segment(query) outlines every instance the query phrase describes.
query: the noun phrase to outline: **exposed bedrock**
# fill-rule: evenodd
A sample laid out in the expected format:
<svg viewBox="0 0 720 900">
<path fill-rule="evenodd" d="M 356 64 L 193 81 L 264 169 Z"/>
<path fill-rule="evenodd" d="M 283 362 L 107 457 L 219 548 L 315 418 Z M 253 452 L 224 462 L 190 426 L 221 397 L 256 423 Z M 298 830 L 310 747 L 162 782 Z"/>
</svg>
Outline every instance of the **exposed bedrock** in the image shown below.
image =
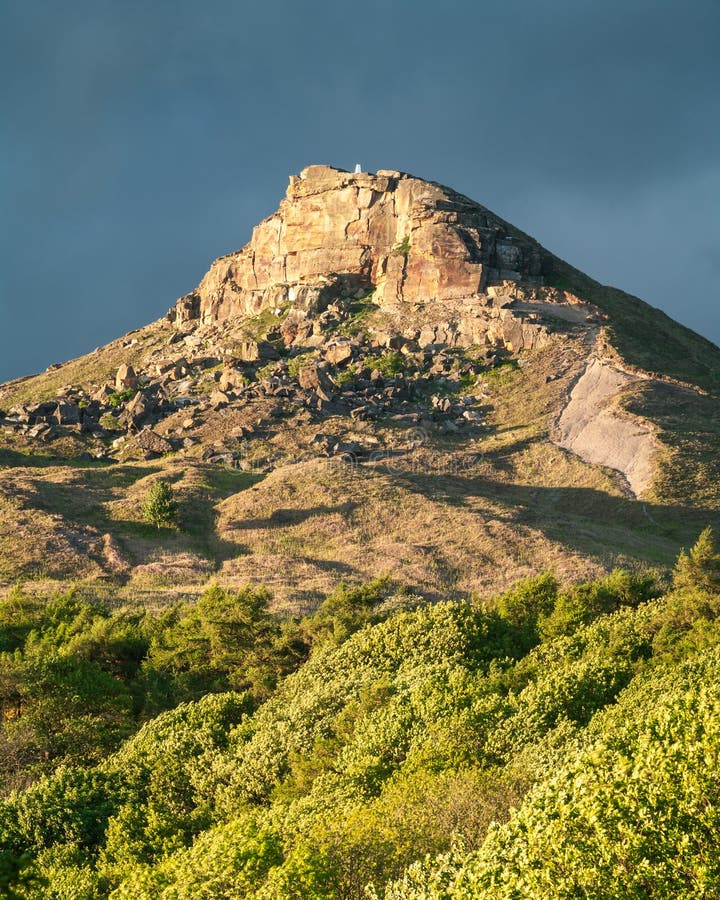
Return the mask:
<svg viewBox="0 0 720 900">
<path fill-rule="evenodd" d="M 573 452 L 587 462 L 612 468 L 622 473 L 635 494 L 640 495 L 650 484 L 654 474 L 653 458 L 657 448 L 654 433 L 650 426 L 620 408 L 618 402 L 624 390 L 638 378 L 594 357 L 589 363 L 571 391 L 567 404 L 559 417 L 557 444 Z"/>
<path fill-rule="evenodd" d="M 253 315 L 265 308 L 289 304 L 315 313 L 341 292 L 350 294 L 375 288 L 375 300 L 381 305 L 408 302 L 438 302 L 480 295 L 490 285 L 507 280 L 539 285 L 552 267 L 552 256 L 537 243 L 480 205 L 447 188 L 398 172 L 350 173 L 325 166 L 311 166 L 292 178 L 277 212 L 255 227 L 251 241 L 242 250 L 216 260 L 196 290 L 179 301 L 171 314 L 179 322 L 195 319 L 213 323 L 237 315 Z"/>
</svg>

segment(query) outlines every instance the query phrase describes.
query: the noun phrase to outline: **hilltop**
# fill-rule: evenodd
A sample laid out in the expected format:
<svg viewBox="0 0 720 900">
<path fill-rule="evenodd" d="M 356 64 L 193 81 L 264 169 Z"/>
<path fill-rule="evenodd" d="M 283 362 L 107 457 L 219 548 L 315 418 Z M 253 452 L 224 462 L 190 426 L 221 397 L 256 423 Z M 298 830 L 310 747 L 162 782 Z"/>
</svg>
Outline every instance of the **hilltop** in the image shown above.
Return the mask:
<svg viewBox="0 0 720 900">
<path fill-rule="evenodd" d="M 718 521 L 720 349 L 642 301 L 592 281 L 494 213 L 450 189 L 400 172 L 354 173 L 313 165 L 292 179 L 276 213 L 258 225 L 245 247 L 214 262 L 200 284 L 174 304 L 166 317 L 85 356 L 0 386 L 0 579 L 48 584 L 80 579 L 153 603 L 197 594 L 212 577 L 230 586 L 265 583 L 280 607 L 311 610 L 340 578 L 353 584 L 385 573 L 434 599 L 503 590 L 519 578 L 550 568 L 565 582 L 598 575 L 616 565 L 666 567 L 706 524 Z M 143 524 L 140 506 L 149 486 L 160 478 L 173 484 L 181 506 L 181 529 L 156 529 Z"/>
</svg>

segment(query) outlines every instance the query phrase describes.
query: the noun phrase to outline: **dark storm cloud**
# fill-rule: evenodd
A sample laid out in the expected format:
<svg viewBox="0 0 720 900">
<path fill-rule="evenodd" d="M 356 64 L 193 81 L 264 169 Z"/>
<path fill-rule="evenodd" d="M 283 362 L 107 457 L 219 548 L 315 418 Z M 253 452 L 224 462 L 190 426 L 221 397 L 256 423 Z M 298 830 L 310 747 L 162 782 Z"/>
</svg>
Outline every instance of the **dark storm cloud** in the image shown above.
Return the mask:
<svg viewBox="0 0 720 900">
<path fill-rule="evenodd" d="M 0 196 L 3 211 L 0 257 L 0 378 L 8 378 L 83 351 L 161 315 L 177 296 L 193 287 L 214 257 L 246 242 L 252 226 L 275 208 L 289 175 L 311 162 L 398 168 L 451 185 L 492 208 L 595 277 L 639 294 L 717 341 L 720 337 L 720 316 L 715 298 L 720 237 L 715 200 L 720 183 L 719 36 L 720 8 L 717 2 L 470 2 L 250 2 L 45 2 L 25 0 L 0 11 Z"/>
</svg>

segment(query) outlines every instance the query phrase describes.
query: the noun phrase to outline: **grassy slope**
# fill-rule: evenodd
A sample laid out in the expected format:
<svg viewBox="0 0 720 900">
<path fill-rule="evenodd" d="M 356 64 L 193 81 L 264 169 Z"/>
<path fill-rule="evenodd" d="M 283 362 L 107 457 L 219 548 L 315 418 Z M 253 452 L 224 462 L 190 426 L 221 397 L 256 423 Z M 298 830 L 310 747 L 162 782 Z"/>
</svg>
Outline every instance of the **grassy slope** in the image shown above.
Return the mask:
<svg viewBox="0 0 720 900">
<path fill-rule="evenodd" d="M 712 393 L 720 392 L 720 349 L 710 341 L 675 321 L 663 312 L 643 301 L 616 288 L 602 285 L 560 260 L 555 260 L 554 282 L 556 286 L 566 289 L 595 304 L 610 316 L 610 322 L 607 331 L 612 345 L 627 363 L 650 373 L 668 377 L 696 386 Z"/>
<path fill-rule="evenodd" d="M 654 381 L 640 383 L 624 403 L 629 410 L 656 423 L 662 443 L 659 478 L 643 504 L 631 500 L 617 473 L 586 465 L 549 441 L 554 420 L 590 349 L 580 334 L 565 333 L 542 351 L 527 356 L 520 370 L 501 369 L 474 388 L 490 427 L 473 439 L 430 432 L 423 446 L 382 463 L 362 463 L 354 471 L 335 463 L 301 462 L 304 444 L 317 429 L 342 435 L 355 430 L 378 438 L 382 447 L 403 446 L 403 428 L 388 421 L 369 427 L 338 418 L 321 423 L 299 418 L 272 421 L 270 431 L 251 441 L 251 454 L 260 459 L 279 455 L 278 468 L 251 492 L 243 490 L 256 479 L 200 463 L 199 451 L 209 444 L 222 445 L 228 433 L 249 414 L 264 416 L 263 404 L 208 415 L 196 448 L 149 463 L 105 466 L 69 462 L 86 447 L 81 437 L 69 434 L 40 450 L 22 435 L 3 436 L 0 451 L 0 579 L 119 579 L 124 594 L 149 599 L 194 592 L 214 573 L 236 585 L 246 580 L 265 581 L 276 591 L 278 603 L 304 610 L 342 577 L 357 582 L 388 571 L 436 596 L 502 589 L 518 577 L 549 567 L 570 580 L 616 564 L 669 565 L 678 545 L 690 543 L 705 523 L 718 521 L 720 470 L 716 450 L 720 437 L 715 391 L 720 377 L 720 350 L 641 301 L 596 283 L 559 261 L 556 282 L 604 308 L 612 318 L 606 333 L 623 362 L 702 387 L 706 395 Z M 2 408 L 51 397 L 65 384 L 97 384 L 111 379 L 118 365 L 166 353 L 172 332 L 160 322 L 134 333 L 137 343 L 126 348 L 127 338 L 48 372 L 0 387 Z M 139 508 L 149 483 L 160 476 L 176 484 L 187 520 L 185 532 L 158 531 L 141 524 Z M 182 411 L 158 427 L 161 432 L 180 424 Z"/>
<path fill-rule="evenodd" d="M 693 455 L 708 439 L 683 433 L 681 444 L 666 451 L 670 463 L 655 495 L 642 504 L 632 500 L 616 473 L 586 465 L 548 440 L 554 418 L 588 351 L 582 340 L 564 336 L 542 351 L 527 356 L 521 369 L 501 369 L 471 389 L 486 410 L 489 427 L 472 439 L 430 431 L 421 448 L 400 451 L 390 460 L 349 466 L 336 460 L 294 462 L 302 442 L 316 430 L 346 432 L 349 427 L 376 434 L 382 447 L 405 446 L 406 430 L 390 421 L 361 427 L 337 418 L 322 425 L 295 423 L 290 430 L 279 420 L 259 443 L 287 457 L 265 478 L 210 465 L 179 453 L 160 460 L 122 464 L 82 464 L 6 450 L 0 459 L 7 467 L 0 472 L 0 577 L 6 579 L 110 579 L 120 585 L 120 597 L 158 603 L 178 595 L 195 595 L 208 578 L 216 575 L 235 587 L 247 581 L 265 582 L 275 593 L 278 606 L 307 610 L 342 577 L 356 583 L 387 572 L 435 597 L 499 591 L 520 577 L 550 567 L 570 581 L 618 564 L 670 565 L 680 544 L 688 544 L 715 514 L 711 509 L 696 510 L 688 500 L 689 486 L 678 474 L 681 463 L 695 474 L 698 498 L 713 507 L 712 459 L 703 481 Z M 184 531 L 150 529 L 141 522 L 140 505 L 149 484 L 160 476 L 174 484 L 183 509 Z M 209 416 L 203 432 L 203 443 L 217 442 L 229 430 L 228 410 Z M 641 412 L 662 400 L 654 387 L 649 396 L 635 399 Z M 667 422 L 668 432 L 682 428 L 682 415 L 673 396 L 667 403 L 681 419 Z"/>
</svg>

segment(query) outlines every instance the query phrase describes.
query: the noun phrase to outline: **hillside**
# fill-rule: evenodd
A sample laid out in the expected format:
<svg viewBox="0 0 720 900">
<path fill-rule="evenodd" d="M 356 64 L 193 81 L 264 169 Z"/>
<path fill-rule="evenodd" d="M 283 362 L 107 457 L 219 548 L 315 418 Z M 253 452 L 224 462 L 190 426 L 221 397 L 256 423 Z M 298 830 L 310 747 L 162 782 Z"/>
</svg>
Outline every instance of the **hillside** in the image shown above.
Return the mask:
<svg viewBox="0 0 720 900">
<path fill-rule="evenodd" d="M 70 579 L 112 586 L 122 597 L 164 600 L 197 595 L 210 576 L 237 588 L 249 581 L 270 586 L 278 606 L 311 610 L 340 578 L 358 583 L 385 572 L 436 599 L 504 589 L 519 577 L 552 567 L 563 580 L 597 574 L 617 564 L 665 567 L 705 524 L 717 522 L 720 350 L 638 299 L 594 283 L 488 210 L 447 188 L 396 172 L 356 174 L 314 165 L 293 179 L 277 212 L 259 225 L 244 249 L 215 261 L 200 285 L 174 305 L 167 317 L 87 355 L 0 387 L 0 577 L 8 586 L 19 579 L 46 589 Z M 149 528 L 140 508 L 149 486 L 160 478 L 172 484 L 181 505 L 181 530 Z"/>
<path fill-rule="evenodd" d="M 0 386 L 0 894 L 25 900 L 241 900 L 464 900 L 468 898 L 708 898 L 720 896 L 717 796 L 720 572 L 720 349 L 636 298 L 594 282 L 491 211 L 443 186 L 397 172 L 353 173 L 313 165 L 291 180 L 285 197 L 242 249 L 215 261 L 198 287 L 174 303 L 167 316 L 84 356 Z"/>
</svg>

